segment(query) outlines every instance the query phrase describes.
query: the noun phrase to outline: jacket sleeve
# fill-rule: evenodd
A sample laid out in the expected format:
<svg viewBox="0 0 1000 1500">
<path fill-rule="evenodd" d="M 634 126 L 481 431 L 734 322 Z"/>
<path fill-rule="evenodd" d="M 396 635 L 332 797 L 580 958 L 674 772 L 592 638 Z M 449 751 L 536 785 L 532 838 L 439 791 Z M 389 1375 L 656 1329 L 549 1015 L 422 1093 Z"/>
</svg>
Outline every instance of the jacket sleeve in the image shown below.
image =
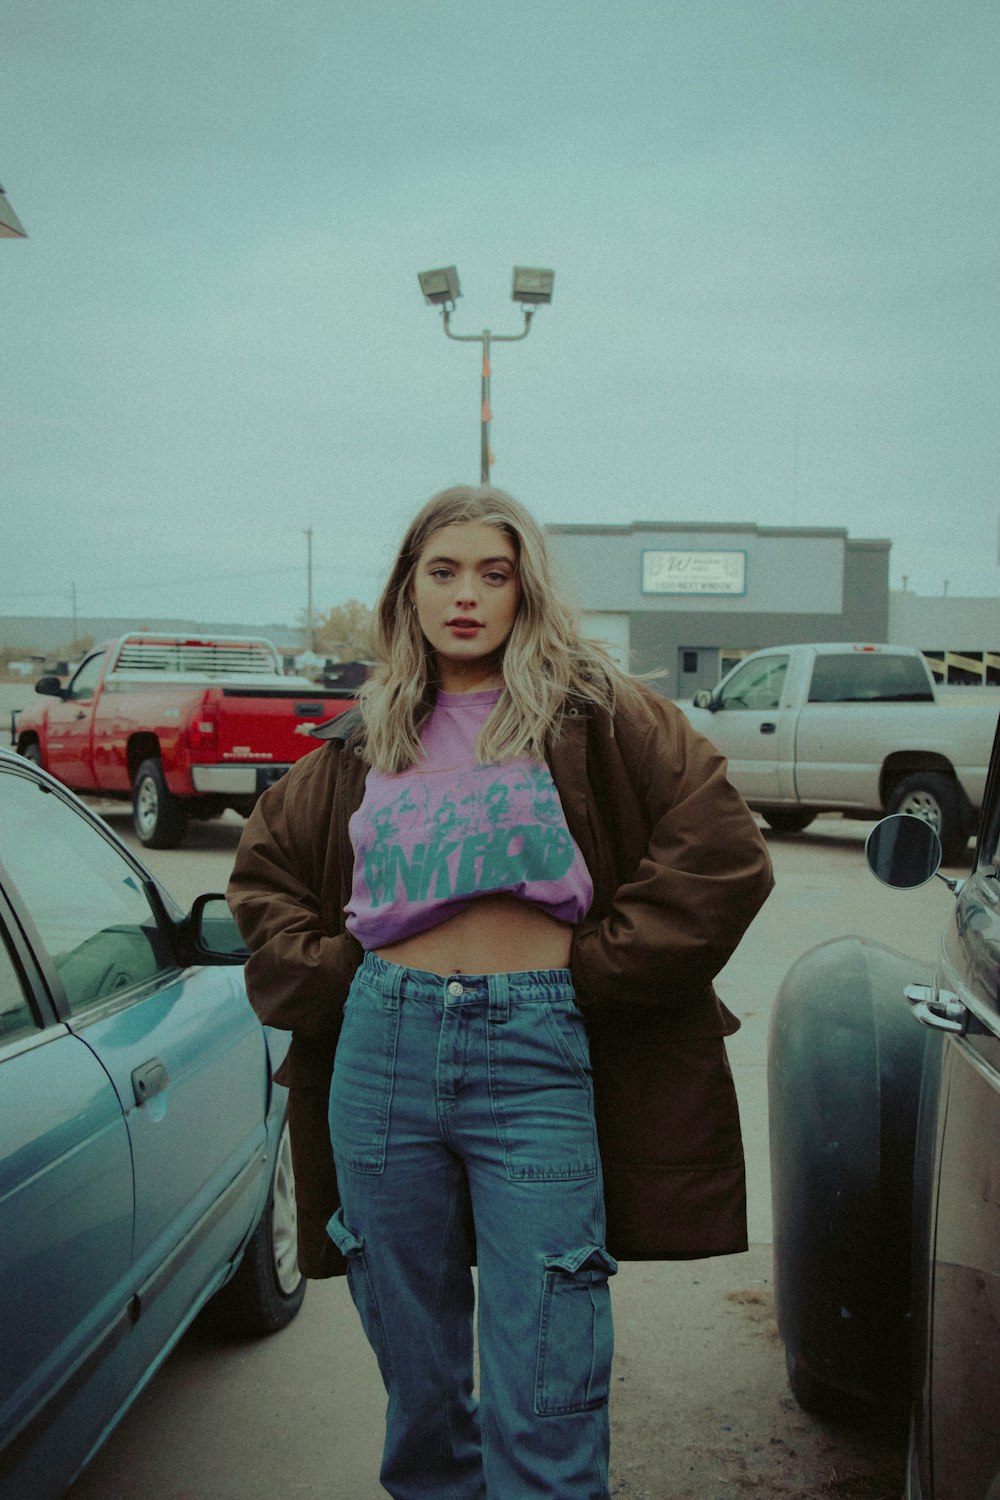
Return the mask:
<svg viewBox="0 0 1000 1500">
<path fill-rule="evenodd" d="M 340 1027 L 343 1003 L 362 954 L 359 943 L 342 928 L 342 916 L 335 902 L 340 880 L 331 881 L 330 864 L 331 817 L 342 747 L 331 745 L 310 753 L 260 798 L 244 829 L 226 896 L 251 955 L 245 970 L 249 1000 L 263 1023 L 308 1037 L 333 1039 Z"/>
<path fill-rule="evenodd" d="M 642 709 L 617 716 L 610 753 L 645 815 L 646 845 L 599 920 L 585 920 L 575 935 L 571 962 L 582 1005 L 602 1009 L 605 1002 L 663 1006 L 665 1000 L 682 1007 L 685 997 L 701 996 L 731 955 L 774 885 L 771 864 L 764 840 L 744 800 L 728 780 L 726 761 L 674 705 L 646 693 Z"/>
</svg>

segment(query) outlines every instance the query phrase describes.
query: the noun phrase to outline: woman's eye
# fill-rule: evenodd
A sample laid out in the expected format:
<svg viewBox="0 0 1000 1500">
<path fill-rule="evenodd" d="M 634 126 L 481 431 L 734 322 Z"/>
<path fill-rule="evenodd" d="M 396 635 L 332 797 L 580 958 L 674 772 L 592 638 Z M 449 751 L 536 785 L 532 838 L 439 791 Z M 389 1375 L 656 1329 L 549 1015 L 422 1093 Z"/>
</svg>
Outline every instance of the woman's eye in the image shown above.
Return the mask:
<svg viewBox="0 0 1000 1500">
<path fill-rule="evenodd" d="M 508 582 L 510 575 L 504 572 L 498 571 L 490 571 L 484 575 L 486 581 L 492 584 L 502 584 Z"/>
<path fill-rule="evenodd" d="M 430 570 L 429 576 L 434 579 L 439 580 L 445 580 L 451 577 L 451 571 L 443 567 L 439 567 Z"/>
</svg>

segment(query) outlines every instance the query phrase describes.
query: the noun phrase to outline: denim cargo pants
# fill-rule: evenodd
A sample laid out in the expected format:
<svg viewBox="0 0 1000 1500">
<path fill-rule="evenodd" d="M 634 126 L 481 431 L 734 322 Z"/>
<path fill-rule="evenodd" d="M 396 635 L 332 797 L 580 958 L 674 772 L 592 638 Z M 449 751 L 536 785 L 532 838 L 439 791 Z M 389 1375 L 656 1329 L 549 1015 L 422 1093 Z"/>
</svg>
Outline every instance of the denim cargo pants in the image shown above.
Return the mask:
<svg viewBox="0 0 1000 1500">
<path fill-rule="evenodd" d="M 607 1251 L 587 1040 L 567 970 L 447 977 L 403 968 L 368 954 L 348 997 L 330 1098 L 330 1127 L 342 1203 L 328 1230 L 347 1260 L 350 1289 L 389 1393 L 381 1482 L 396 1500 L 604 1500 L 608 1495 L 608 1402 L 612 1344 L 609 1277 L 618 1267 Z M 478 1266 L 479 1402 L 473 1390 L 473 1254 Z"/>
</svg>

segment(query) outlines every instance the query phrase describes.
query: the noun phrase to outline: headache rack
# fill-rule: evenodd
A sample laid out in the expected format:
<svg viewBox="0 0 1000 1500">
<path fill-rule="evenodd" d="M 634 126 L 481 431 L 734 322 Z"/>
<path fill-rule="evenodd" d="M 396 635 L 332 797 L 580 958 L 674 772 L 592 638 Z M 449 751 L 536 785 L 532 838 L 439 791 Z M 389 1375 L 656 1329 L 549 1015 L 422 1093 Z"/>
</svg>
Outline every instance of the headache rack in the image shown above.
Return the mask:
<svg viewBox="0 0 1000 1500">
<path fill-rule="evenodd" d="M 121 639 L 112 668 L 113 673 L 144 674 L 195 674 L 202 676 L 225 678 L 240 676 L 281 676 L 281 664 L 273 644 L 265 638 L 227 637 L 208 639 L 163 636 L 155 634 L 135 633 Z"/>
</svg>

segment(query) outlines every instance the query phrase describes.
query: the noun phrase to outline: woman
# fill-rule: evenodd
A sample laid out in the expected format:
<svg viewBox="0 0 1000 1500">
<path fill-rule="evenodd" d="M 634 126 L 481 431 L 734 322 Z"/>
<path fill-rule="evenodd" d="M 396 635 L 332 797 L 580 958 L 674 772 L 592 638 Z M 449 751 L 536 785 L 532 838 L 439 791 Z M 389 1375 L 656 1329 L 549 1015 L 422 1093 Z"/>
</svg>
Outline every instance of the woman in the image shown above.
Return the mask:
<svg viewBox="0 0 1000 1500">
<path fill-rule="evenodd" d="M 433 497 L 410 525 L 375 611 L 375 669 L 356 710 L 327 726 L 329 744 L 305 758 L 260 800 L 241 842 L 228 895 L 250 950 L 247 987 L 261 1020 L 294 1033 L 279 1080 L 287 1084 L 299 1207 L 300 1264 L 306 1275 L 346 1274 L 389 1395 L 381 1482 L 396 1500 L 596 1499 L 607 1496 L 611 1257 L 700 1256 L 745 1248 L 745 1191 L 738 1116 L 722 1038 L 738 1026 L 711 987 L 773 883 L 764 842 L 717 754 L 674 707 L 624 675 L 580 634 L 553 587 L 543 532 L 529 515 L 500 490 L 457 487 Z M 473 1261 L 478 1265 L 479 1399 L 473 1393 Z"/>
</svg>

